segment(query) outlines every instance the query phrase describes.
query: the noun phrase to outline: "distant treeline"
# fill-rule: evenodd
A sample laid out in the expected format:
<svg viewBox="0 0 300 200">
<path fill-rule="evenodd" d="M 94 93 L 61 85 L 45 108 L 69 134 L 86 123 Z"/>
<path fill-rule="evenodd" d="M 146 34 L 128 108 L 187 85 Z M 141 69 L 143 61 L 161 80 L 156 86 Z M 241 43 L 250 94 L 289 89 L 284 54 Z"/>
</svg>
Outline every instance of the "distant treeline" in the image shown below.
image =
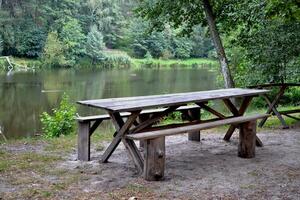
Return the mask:
<svg viewBox="0 0 300 200">
<path fill-rule="evenodd" d="M 138 58 L 161 58 L 165 59 L 176 58 L 207 57 L 214 56 L 213 46 L 205 28 L 196 25 L 190 36 L 179 36 L 180 28 L 175 29 L 166 24 L 165 29 L 161 32 L 149 32 L 149 23 L 134 15 L 134 10 L 138 3 L 134 0 L 62 0 L 58 1 L 38 0 L 3 0 L 0 4 L 0 54 L 18 57 L 22 57 L 39 59 L 45 67 L 73 66 L 79 63 L 90 63 L 95 64 L 103 62 L 114 62 L 114 60 L 120 60 L 126 62 L 127 58 L 118 54 L 110 54 L 110 49 L 119 49 L 128 53 L 130 56 Z"/>
</svg>

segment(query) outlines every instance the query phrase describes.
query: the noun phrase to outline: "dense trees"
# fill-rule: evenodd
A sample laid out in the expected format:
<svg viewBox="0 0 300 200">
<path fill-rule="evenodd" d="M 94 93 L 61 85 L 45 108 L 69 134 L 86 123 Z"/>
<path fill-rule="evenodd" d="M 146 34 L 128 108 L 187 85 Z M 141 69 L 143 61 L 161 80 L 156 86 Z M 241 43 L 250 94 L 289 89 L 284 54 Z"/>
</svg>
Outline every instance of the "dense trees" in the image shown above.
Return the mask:
<svg viewBox="0 0 300 200">
<path fill-rule="evenodd" d="M 180 27 L 183 33 L 189 34 L 195 25 L 200 24 L 209 26 L 212 38 L 219 58 L 224 79 L 227 87 L 232 85 L 230 75 L 227 57 L 224 50 L 219 31 L 226 46 L 226 50 L 233 65 L 231 67 L 234 71 L 234 76 L 239 85 L 251 84 L 261 82 L 297 81 L 299 81 L 299 33 L 300 5 L 298 1 L 294 0 L 285 1 L 283 0 L 232 0 L 218 1 L 212 0 L 190 1 L 178 1 L 174 2 L 170 0 L 163 1 L 157 0 L 142 0 L 138 12 L 141 16 L 150 21 L 154 30 L 160 30 L 164 29 L 164 24 L 169 23 L 174 27 Z"/>
<path fill-rule="evenodd" d="M 119 49 L 125 51 L 132 57 L 145 58 L 160 58 L 164 59 L 175 58 L 183 59 L 193 57 L 206 57 L 211 56 L 219 57 L 227 88 L 233 86 L 230 76 L 230 68 L 237 85 L 247 85 L 262 82 L 299 81 L 300 45 L 300 13 L 299 2 L 295 0 L 226 0 L 222 1 L 208 0 L 191 1 L 153 0 L 128 0 L 63 0 L 59 1 L 33 0 L 1 0 L 0 5 L 0 55 L 8 55 L 33 58 L 39 58 L 45 64 L 42 66 L 72 66 L 76 63 L 90 63 L 95 64 L 115 60 L 116 55 L 109 57 L 112 53 L 111 49 Z M 209 30 L 212 36 L 212 41 L 209 36 Z M 215 51 L 212 45 L 213 40 Z M 128 61 L 128 56 L 124 60 Z"/>
<path fill-rule="evenodd" d="M 58 1 L 30 0 L 25 2 L 20 0 L 14 0 L 12 1 L 1 1 L 0 14 L 0 35 L 3 39 L 3 55 L 8 55 L 33 58 L 43 58 L 42 61 L 48 65 L 52 62 L 51 66 L 72 66 L 82 59 L 90 59 L 92 63 L 101 62 L 105 56 L 104 51 L 111 49 L 121 49 L 126 51 L 132 56 L 141 58 L 145 57 L 147 53 L 152 57 L 158 58 L 162 57 L 166 58 L 183 58 L 208 56 L 209 52 L 213 49 L 203 30 L 200 26 L 198 31 L 190 37 L 185 37 L 177 35 L 178 30 L 166 25 L 164 32 L 149 32 L 149 24 L 134 16 L 133 11 L 137 4 L 135 0 L 128 1 L 110 0 L 64 0 Z M 198 41 L 196 45 L 194 41 Z"/>
<path fill-rule="evenodd" d="M 262 1 L 254 0 L 244 0 L 240 1 L 232 0 L 227 0 L 225 5 L 220 5 L 216 6 L 216 11 L 219 16 L 219 25 L 225 36 L 228 50 L 235 53 L 231 54 L 235 61 L 235 76 L 239 85 L 244 84 L 246 85 L 264 82 L 276 82 L 299 81 L 300 35 L 300 4 L 293 0 L 288 1 L 278 0 L 266 0 Z"/>
</svg>

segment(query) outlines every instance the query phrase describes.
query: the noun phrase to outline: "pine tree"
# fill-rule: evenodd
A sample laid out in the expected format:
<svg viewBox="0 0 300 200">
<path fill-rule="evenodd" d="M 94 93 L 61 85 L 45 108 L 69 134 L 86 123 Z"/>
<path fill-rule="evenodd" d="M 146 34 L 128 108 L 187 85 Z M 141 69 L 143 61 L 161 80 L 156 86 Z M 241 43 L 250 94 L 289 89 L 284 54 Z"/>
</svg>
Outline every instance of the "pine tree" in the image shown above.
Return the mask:
<svg viewBox="0 0 300 200">
<path fill-rule="evenodd" d="M 93 63 L 103 60 L 105 57 L 103 50 L 105 48 L 105 44 L 103 41 L 103 36 L 96 26 L 92 26 L 87 36 L 86 51 L 87 55 L 93 60 Z"/>
</svg>

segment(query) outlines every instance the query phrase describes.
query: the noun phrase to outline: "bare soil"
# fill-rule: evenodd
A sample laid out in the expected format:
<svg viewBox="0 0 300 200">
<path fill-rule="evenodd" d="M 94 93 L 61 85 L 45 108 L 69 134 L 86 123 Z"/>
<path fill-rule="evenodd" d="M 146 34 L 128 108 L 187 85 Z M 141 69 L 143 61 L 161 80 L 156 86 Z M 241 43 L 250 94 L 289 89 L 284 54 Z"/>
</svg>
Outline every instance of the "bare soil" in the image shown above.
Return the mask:
<svg viewBox="0 0 300 200">
<path fill-rule="evenodd" d="M 166 161 L 165 180 L 157 182 L 148 182 L 138 175 L 132 162 L 126 152 L 124 146 L 120 145 L 112 156 L 109 163 L 103 164 L 99 162 L 103 150 L 99 151 L 99 144 L 93 145 L 91 162 L 81 162 L 76 160 L 76 149 L 64 156 L 62 160 L 56 162 L 44 172 L 34 172 L 30 171 L 13 173 L 0 173 L 0 199 L 128 199 L 133 196 L 139 199 L 273 199 L 300 199 L 300 127 L 289 129 L 260 130 L 258 134 L 265 147 L 256 148 L 256 157 L 251 159 L 245 159 L 237 157 L 237 150 L 238 136 L 237 131 L 229 143 L 222 140 L 223 134 L 210 131 L 202 132 L 202 139 L 200 143 L 187 141 L 187 135 L 167 137 L 166 142 Z M 17 153 L 21 151 L 33 151 L 43 154 L 42 144 L 35 144 L 35 146 L 28 145 L 20 146 L 0 146 L 0 148 Z M 27 177 L 23 183 L 17 180 Z"/>
</svg>

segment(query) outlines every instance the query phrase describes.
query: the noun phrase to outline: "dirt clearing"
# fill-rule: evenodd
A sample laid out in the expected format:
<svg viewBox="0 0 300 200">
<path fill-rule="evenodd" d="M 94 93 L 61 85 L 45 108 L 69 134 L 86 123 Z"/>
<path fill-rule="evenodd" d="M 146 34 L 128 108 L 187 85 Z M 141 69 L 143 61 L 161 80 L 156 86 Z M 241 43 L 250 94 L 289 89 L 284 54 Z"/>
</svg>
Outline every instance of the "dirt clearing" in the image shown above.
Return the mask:
<svg viewBox="0 0 300 200">
<path fill-rule="evenodd" d="M 99 144 L 93 145 L 91 162 L 84 162 L 76 161 L 76 154 L 75 145 L 72 152 L 62 156 L 58 153 L 45 161 L 35 160 L 34 156 L 28 162 L 33 164 L 18 170 L 17 164 L 0 171 L 0 199 L 128 199 L 133 196 L 139 199 L 300 199 L 300 127 L 286 130 L 279 129 L 259 131 L 258 135 L 264 143 L 264 147 L 256 149 L 256 157 L 252 159 L 244 159 L 237 157 L 237 132 L 229 143 L 222 140 L 223 134 L 203 131 L 201 135 L 202 139 L 200 143 L 187 141 L 187 136 L 183 135 L 166 138 L 166 161 L 165 180 L 158 182 L 147 182 L 137 175 L 134 165 L 121 144 L 111 158 L 109 163 L 103 164 L 99 163 L 100 157 L 104 150 L 99 151 Z M 43 143 L 37 143 L 33 145 L 0 145 L 1 156 L 5 157 L 4 151 L 14 155 L 28 153 L 34 155 L 43 155 L 47 157 L 50 153 L 42 149 L 47 145 Z"/>
</svg>

